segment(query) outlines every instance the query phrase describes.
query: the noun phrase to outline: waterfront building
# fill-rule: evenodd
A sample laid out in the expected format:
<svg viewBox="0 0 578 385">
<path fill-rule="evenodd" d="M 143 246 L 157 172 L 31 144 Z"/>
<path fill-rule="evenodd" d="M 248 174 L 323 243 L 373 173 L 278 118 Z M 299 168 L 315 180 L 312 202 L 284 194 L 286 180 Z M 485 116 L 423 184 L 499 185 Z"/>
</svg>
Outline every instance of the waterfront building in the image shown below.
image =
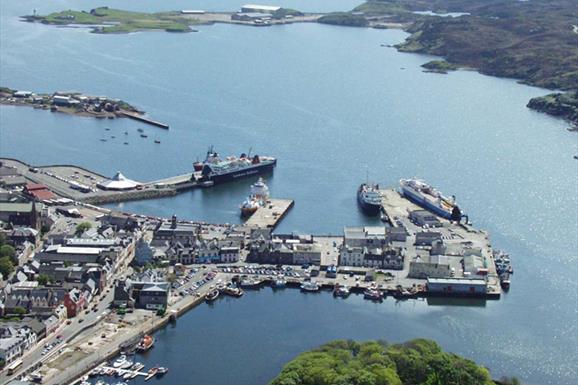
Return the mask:
<svg viewBox="0 0 578 385">
<path fill-rule="evenodd" d="M 427 227 L 440 227 L 442 224 L 436 215 L 426 210 L 415 210 L 410 212 L 409 218 L 412 222 L 418 226 L 422 227 L 426 226 Z"/>
<path fill-rule="evenodd" d="M 43 202 L 45 201 L 49 201 L 56 198 L 56 195 L 51 191 L 43 184 L 27 183 L 24 188 L 23 192 L 26 196 L 32 200 Z"/>
<path fill-rule="evenodd" d="M 475 295 L 484 296 L 487 292 L 487 284 L 486 280 L 482 279 L 452 278 L 427 278 L 427 289 L 430 294 L 451 295 L 466 295 L 470 296 Z"/>
<path fill-rule="evenodd" d="M 233 20 L 242 21 L 255 21 L 259 20 L 263 21 L 272 19 L 273 15 L 269 13 L 251 12 L 238 12 L 240 13 L 235 13 L 231 15 L 231 19 Z"/>
<path fill-rule="evenodd" d="M 433 243 L 439 240 L 440 241 L 442 240 L 441 233 L 432 231 L 424 231 L 416 233 L 415 240 L 415 245 L 418 246 L 432 246 Z"/>
<path fill-rule="evenodd" d="M 126 178 L 119 170 L 112 178 L 103 180 L 97 183 L 97 188 L 98 187 L 104 190 L 122 191 L 134 189 L 141 184 L 133 180 Z"/>
</svg>

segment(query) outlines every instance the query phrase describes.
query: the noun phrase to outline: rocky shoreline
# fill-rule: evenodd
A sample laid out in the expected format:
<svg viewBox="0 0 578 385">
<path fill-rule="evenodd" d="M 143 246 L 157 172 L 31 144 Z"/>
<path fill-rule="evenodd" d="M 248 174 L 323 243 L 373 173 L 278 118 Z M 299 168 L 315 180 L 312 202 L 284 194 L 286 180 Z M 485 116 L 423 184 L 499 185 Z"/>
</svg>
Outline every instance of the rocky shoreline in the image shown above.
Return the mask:
<svg viewBox="0 0 578 385">
<path fill-rule="evenodd" d="M 570 122 L 574 126 L 569 130 L 578 131 L 578 91 L 572 91 L 574 92 L 558 93 L 554 93 L 540 97 L 532 98 L 527 105 L 528 108 L 551 115 L 551 116 L 560 117 Z"/>
</svg>

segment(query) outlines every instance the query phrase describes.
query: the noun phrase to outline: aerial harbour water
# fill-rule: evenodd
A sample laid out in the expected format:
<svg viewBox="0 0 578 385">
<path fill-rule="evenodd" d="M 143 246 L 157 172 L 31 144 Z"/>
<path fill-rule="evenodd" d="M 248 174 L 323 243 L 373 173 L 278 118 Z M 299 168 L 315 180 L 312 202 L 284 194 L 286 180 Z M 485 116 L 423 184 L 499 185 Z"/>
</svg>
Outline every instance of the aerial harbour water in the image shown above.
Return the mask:
<svg viewBox="0 0 578 385">
<path fill-rule="evenodd" d="M 203 26 L 198 34 L 178 35 L 157 32 L 112 36 L 92 35 L 85 29 L 57 28 L 19 22 L 16 17 L 37 9 L 43 13 L 69 8 L 87 9 L 102 4 L 94 1 L 46 3 L 41 1 L 1 2 L 1 46 L 2 86 L 46 92 L 71 89 L 125 99 L 171 126 L 171 131 L 156 130 L 130 120 L 100 121 L 13 107 L 0 107 L 0 154 L 36 164 L 75 163 L 110 176 L 119 169 L 130 178 L 147 181 L 187 172 L 212 143 L 223 154 L 252 151 L 278 157 L 279 165 L 267 181 L 273 196 L 295 199 L 295 206 L 277 230 L 281 232 L 340 233 L 345 225 L 380 223 L 366 218 L 356 208 L 355 189 L 367 176 L 383 185 L 393 185 L 402 177 L 419 176 L 456 195 L 477 227 L 488 229 L 496 246 L 508 250 L 516 262 L 515 288 L 498 302 L 465 303 L 385 300 L 383 304 L 370 304 L 353 295 L 343 302 L 328 295 L 304 296 L 295 290 L 254 292 L 238 300 L 222 299 L 187 314 L 176 324 L 157 333 L 157 344 L 145 359 L 149 365 L 158 363 L 172 367 L 165 381 L 183 379 L 202 384 L 259 384 L 273 377 L 283 363 L 299 352 L 334 338 L 382 338 L 398 342 L 414 337 L 435 338 L 443 347 L 490 367 L 495 375 L 515 375 L 533 384 L 572 384 L 576 378 L 576 293 L 577 260 L 576 185 L 576 134 L 567 132 L 563 122 L 525 109 L 528 98 L 548 92 L 463 70 L 446 76 L 423 73 L 419 66 L 431 57 L 402 53 L 380 45 L 400 42 L 407 34 L 396 30 L 372 30 L 304 24 L 261 29 L 227 25 Z M 185 218 L 223 223 L 240 221 L 237 210 L 252 180 L 152 201 L 122 203 L 122 210 L 162 216 L 176 214 Z M 306 11 L 326 11 L 353 8 L 358 2 L 314 1 L 286 1 L 283 5 Z M 190 1 L 127 3 L 109 0 L 110 7 L 150 10 L 191 9 Z M 236 9 L 241 1 L 196 2 L 194 7 L 218 10 Z M 117 133 L 130 132 L 130 146 L 118 141 L 98 142 L 106 127 Z M 150 141 L 140 138 L 136 128 L 147 130 Z M 193 366 L 180 361 L 187 357 L 197 357 Z M 153 144 L 153 134 L 161 138 L 161 146 Z M 267 359 L 253 359 L 255 350 Z M 192 343 L 181 344 L 184 335 Z"/>
</svg>

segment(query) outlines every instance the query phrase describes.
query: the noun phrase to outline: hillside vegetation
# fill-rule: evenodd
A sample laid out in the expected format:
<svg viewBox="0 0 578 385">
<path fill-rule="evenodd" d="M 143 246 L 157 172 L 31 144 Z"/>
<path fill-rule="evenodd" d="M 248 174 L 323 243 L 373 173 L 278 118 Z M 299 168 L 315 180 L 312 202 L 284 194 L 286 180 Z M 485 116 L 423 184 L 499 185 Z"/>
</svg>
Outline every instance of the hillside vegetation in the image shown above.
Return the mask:
<svg viewBox="0 0 578 385">
<path fill-rule="evenodd" d="M 375 26 L 386 23 L 402 23 L 411 35 L 405 42 L 397 46 L 400 51 L 425 53 L 441 56 L 451 64 L 477 69 L 482 73 L 494 76 L 515 78 L 524 83 L 551 89 L 573 90 L 578 89 L 578 15 L 578 0 L 542 0 L 522 1 L 500 0 L 371 0 L 353 9 L 350 13 L 366 19 L 370 25 Z M 431 11 L 439 14 L 452 13 L 466 13 L 459 17 L 445 17 L 417 14 L 425 11 Z"/>
<path fill-rule="evenodd" d="M 271 381 L 269 385 L 493 385 L 497 384 L 491 378 L 488 370 L 471 361 L 450 353 L 445 352 L 432 340 L 416 339 L 403 344 L 389 345 L 381 341 L 360 342 L 340 340 L 329 343 L 311 351 L 300 354 L 283 368 L 278 377 Z M 516 379 L 505 379 L 499 384 L 520 384 Z"/>
</svg>

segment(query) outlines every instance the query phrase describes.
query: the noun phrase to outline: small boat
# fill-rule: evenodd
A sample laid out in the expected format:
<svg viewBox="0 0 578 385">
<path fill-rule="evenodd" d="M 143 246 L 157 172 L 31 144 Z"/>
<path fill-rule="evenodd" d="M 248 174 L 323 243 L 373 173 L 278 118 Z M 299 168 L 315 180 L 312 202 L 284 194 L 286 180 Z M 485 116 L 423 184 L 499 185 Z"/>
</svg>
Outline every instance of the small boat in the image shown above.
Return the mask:
<svg viewBox="0 0 578 385">
<path fill-rule="evenodd" d="M 126 131 L 125 130 L 124 135 L 128 135 L 128 131 Z"/>
<path fill-rule="evenodd" d="M 156 140 L 155 138 L 154 143 L 159 144 L 161 143 L 161 141 L 157 139 Z"/>
<path fill-rule="evenodd" d="M 337 284 L 334 289 L 333 294 L 336 297 L 340 297 L 345 298 L 349 296 L 350 292 L 349 288 L 345 285 L 341 285 Z"/>
<path fill-rule="evenodd" d="M 104 138 L 101 138 L 100 140 L 101 142 L 105 142 L 108 140 Z"/>
<path fill-rule="evenodd" d="M 157 372 L 157 376 L 159 377 L 162 376 L 168 372 L 168 368 L 164 367 L 159 367 Z"/>
<path fill-rule="evenodd" d="M 506 291 L 508 291 L 510 287 L 510 274 L 507 272 L 503 272 L 505 273 L 500 274 L 499 278 L 501 287 Z"/>
<path fill-rule="evenodd" d="M 249 289 L 256 289 L 260 288 L 260 286 L 261 282 L 250 278 L 243 278 L 240 283 L 240 287 L 242 288 Z"/>
<path fill-rule="evenodd" d="M 138 128 L 137 131 L 141 133 L 145 131 L 141 128 Z"/>
<path fill-rule="evenodd" d="M 122 144 L 127 145 L 129 144 L 129 142 L 125 142 Z"/>
<path fill-rule="evenodd" d="M 136 350 L 139 352 L 143 352 L 147 351 L 153 347 L 154 346 L 155 338 L 150 335 L 145 335 L 137 345 Z"/>
<path fill-rule="evenodd" d="M 282 288 L 286 287 L 286 284 L 287 282 L 284 276 L 283 275 L 279 275 L 273 280 L 272 285 L 275 288 Z"/>
<path fill-rule="evenodd" d="M 149 136 L 145 134 L 141 134 L 140 137 L 145 138 L 147 138 Z"/>
<path fill-rule="evenodd" d="M 207 302 L 211 302 L 215 301 L 218 298 L 219 294 L 219 290 L 216 289 L 211 291 L 205 295 L 205 299 Z"/>
<path fill-rule="evenodd" d="M 364 290 L 364 299 L 370 300 L 373 301 L 380 301 L 383 299 L 383 295 L 382 294 L 379 290 L 371 288 Z"/>
<path fill-rule="evenodd" d="M 206 188 L 214 186 L 214 182 L 212 181 L 204 181 L 201 183 L 201 187 Z"/>
<path fill-rule="evenodd" d="M 307 282 L 303 282 L 300 287 L 301 291 L 306 292 L 317 292 L 320 290 L 320 286 L 314 281 L 305 281 Z"/>
<path fill-rule="evenodd" d="M 152 367 L 154 368 L 149 369 L 147 376 L 145 377 L 145 381 L 147 381 L 149 380 L 157 374 L 158 370 L 158 368 L 156 367 Z"/>
<path fill-rule="evenodd" d="M 241 297 L 244 293 L 244 291 L 242 289 L 234 287 L 228 286 L 227 286 L 221 290 L 225 294 L 235 297 Z"/>
<path fill-rule="evenodd" d="M 118 359 L 113 362 L 112 365 L 115 368 L 119 368 L 124 365 L 128 362 L 127 359 L 126 355 L 121 355 Z"/>
<path fill-rule="evenodd" d="M 105 131 L 110 131 L 110 128 L 105 128 Z"/>
</svg>

